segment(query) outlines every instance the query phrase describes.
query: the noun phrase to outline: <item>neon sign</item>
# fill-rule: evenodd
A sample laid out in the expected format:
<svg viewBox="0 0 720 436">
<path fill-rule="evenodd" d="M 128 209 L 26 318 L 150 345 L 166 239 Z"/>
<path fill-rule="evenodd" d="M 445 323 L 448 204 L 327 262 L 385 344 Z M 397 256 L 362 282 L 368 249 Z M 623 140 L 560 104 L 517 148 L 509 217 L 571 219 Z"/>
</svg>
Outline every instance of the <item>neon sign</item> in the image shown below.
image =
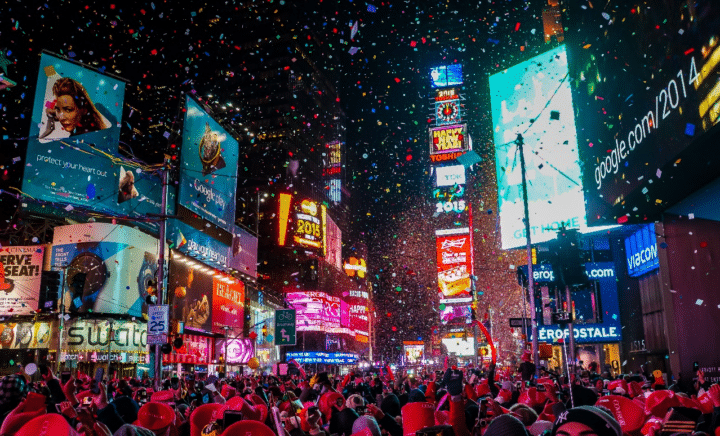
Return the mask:
<svg viewBox="0 0 720 436">
<path fill-rule="evenodd" d="M 657 246 L 654 229 L 654 224 L 646 224 L 640 230 L 625 239 L 626 259 L 628 267 L 628 275 L 632 277 L 636 277 L 659 268 L 659 260 L 657 250 Z"/>
<path fill-rule="evenodd" d="M 323 236 L 324 224 L 319 210 L 318 203 L 307 199 L 302 201 L 297 209 L 296 213 L 294 241 L 301 245 L 318 249 L 323 248 Z"/>
</svg>

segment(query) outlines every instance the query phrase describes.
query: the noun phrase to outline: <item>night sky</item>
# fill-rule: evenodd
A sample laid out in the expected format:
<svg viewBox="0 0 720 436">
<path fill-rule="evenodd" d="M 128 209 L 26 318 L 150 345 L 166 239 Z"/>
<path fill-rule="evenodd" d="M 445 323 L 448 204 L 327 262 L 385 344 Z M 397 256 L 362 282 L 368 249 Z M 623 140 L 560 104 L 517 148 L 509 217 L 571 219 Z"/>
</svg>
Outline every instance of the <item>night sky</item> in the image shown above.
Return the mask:
<svg viewBox="0 0 720 436">
<path fill-rule="evenodd" d="M 430 66 L 461 62 L 464 66 L 469 127 L 475 149 L 484 160 L 470 177 L 477 212 L 476 262 L 485 282 L 499 285 L 497 290 L 487 285 L 488 298 L 480 308 L 501 311 L 520 290 L 512 285 L 517 254 L 499 251 L 493 159 L 489 145 L 492 137 L 487 76 L 549 49 L 542 40 L 541 1 L 418 1 L 364 2 L 340 0 L 305 3 L 304 14 L 300 21 L 325 41 L 321 49 L 329 61 L 326 72 L 336 86 L 347 118 L 347 176 L 354 216 L 348 240 L 362 240 L 370 245 L 370 268 L 382 303 L 391 307 L 379 327 L 385 335 L 396 329 L 400 340 L 427 336 L 435 306 L 434 278 L 434 238 L 423 238 L 422 224 L 428 222 L 429 166 L 427 141 Z M 127 80 L 120 150 L 152 165 L 160 162 L 169 142 L 164 135 L 177 127 L 182 92 L 196 90 L 202 96 L 219 89 L 218 74 L 231 68 L 226 57 L 239 55 L 234 39 L 242 18 L 252 15 L 244 2 L 112 1 L 98 3 L 73 0 L 43 2 L 12 0 L 4 5 L 0 21 L 0 48 L 8 61 L 6 76 L 16 82 L 18 86 L 0 91 L 0 156 L 2 228 L 17 226 L 17 195 L 25 162 L 25 147 L 41 51 L 47 50 Z M 391 313 L 417 310 L 417 317 L 399 320 Z M 359 33 L 350 41 L 351 25 L 358 21 Z M 285 1 L 272 0 L 261 2 L 286 8 Z M 227 102 L 206 101 L 218 110 Z"/>
</svg>

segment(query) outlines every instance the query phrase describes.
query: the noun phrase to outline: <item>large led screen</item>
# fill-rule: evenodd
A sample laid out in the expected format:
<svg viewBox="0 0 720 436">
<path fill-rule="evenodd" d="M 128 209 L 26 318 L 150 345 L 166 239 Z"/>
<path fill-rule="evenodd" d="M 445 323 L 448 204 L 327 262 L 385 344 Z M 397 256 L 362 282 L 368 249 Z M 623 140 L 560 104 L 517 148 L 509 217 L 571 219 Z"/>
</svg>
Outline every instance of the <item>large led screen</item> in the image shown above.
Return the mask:
<svg viewBox="0 0 720 436">
<path fill-rule="evenodd" d="M 194 260 L 177 252 L 173 251 L 169 266 L 168 284 L 169 296 L 173 318 L 184 322 L 185 330 L 192 330 L 225 334 L 224 326 L 230 327 L 232 332 L 237 332 L 243 326 L 245 290 L 244 284 L 233 277 Z"/>
<path fill-rule="evenodd" d="M 231 226 L 235 220 L 235 198 L 238 164 L 238 141 L 208 114 L 202 108 L 191 96 L 186 96 L 186 111 L 183 134 L 180 175 L 179 204 L 226 230 L 232 231 Z"/>
<path fill-rule="evenodd" d="M 578 30 L 566 32 L 577 114 L 580 155 L 584 165 L 584 182 L 589 223 L 646 222 L 658 217 L 660 212 L 720 174 L 716 160 L 709 166 L 709 160 L 717 158 L 716 133 L 703 134 L 717 124 L 720 111 L 720 53 L 719 36 L 720 1 L 712 0 L 671 0 L 618 7 L 592 8 L 587 0 L 583 0 L 569 8 L 571 28 Z"/>
<path fill-rule="evenodd" d="M 160 213 L 161 184 L 158 175 L 142 171 L 137 164 L 118 157 L 118 149 L 125 85 L 123 81 L 100 73 L 76 63 L 42 53 L 30 127 L 22 189 L 29 199 L 63 204 L 63 206 L 43 209 L 49 214 L 58 211 L 66 213 L 77 207 L 118 215 L 141 217 L 148 213 Z"/>
<path fill-rule="evenodd" d="M 503 250 L 526 245 L 521 167 L 516 140 L 518 133 L 522 133 L 524 140 L 531 238 L 534 244 L 554 239 L 558 228 L 563 225 L 567 228 L 586 228 L 585 212 L 571 91 L 568 76 L 568 61 L 565 47 L 561 46 L 490 77 L 491 106 L 493 118 L 498 197 L 502 245 Z"/>
<path fill-rule="evenodd" d="M 473 273 L 472 260 L 472 239 L 469 233 L 436 236 L 437 256 L 438 288 L 441 303 L 469 302 L 471 283 L 471 277 Z"/>
<path fill-rule="evenodd" d="M 341 327 L 341 302 L 340 298 L 329 295 L 323 292 L 318 292 L 310 291 L 308 292 L 290 292 L 286 294 L 286 299 L 292 308 L 296 310 L 296 323 L 297 331 L 321 331 L 329 333 L 349 332 L 349 329 L 345 329 Z"/>
<path fill-rule="evenodd" d="M 430 155 L 459 153 L 467 150 L 468 146 L 466 129 L 466 125 L 452 125 L 433 128 L 430 129 Z"/>
<path fill-rule="evenodd" d="M 147 313 L 146 300 L 149 282 L 156 278 L 157 266 L 158 240 L 134 228 L 106 223 L 89 223 L 55 227 L 53 236 L 52 265 L 65 270 L 65 306 L 70 312 L 103 314 L 127 314 L 138 317 Z M 80 281 L 75 278 L 80 273 L 85 274 L 85 281 Z M 81 288 L 76 283 L 82 284 Z"/>
<path fill-rule="evenodd" d="M 463 83 L 462 70 L 462 64 L 451 64 L 453 65 L 441 66 L 432 68 L 430 72 L 432 88 L 437 88 L 460 85 Z"/>
</svg>

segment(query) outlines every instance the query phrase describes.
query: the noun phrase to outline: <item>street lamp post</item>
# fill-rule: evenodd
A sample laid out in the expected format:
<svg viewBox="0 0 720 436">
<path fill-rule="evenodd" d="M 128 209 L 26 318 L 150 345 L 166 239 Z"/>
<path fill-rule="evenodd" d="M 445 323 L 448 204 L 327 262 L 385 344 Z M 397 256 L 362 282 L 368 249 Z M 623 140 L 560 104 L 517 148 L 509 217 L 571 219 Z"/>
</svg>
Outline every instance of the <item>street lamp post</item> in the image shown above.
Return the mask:
<svg viewBox="0 0 720 436">
<path fill-rule="evenodd" d="M 230 328 L 229 326 L 224 326 L 225 335 L 224 352 L 223 363 L 224 361 L 225 377 L 227 378 L 229 375 L 227 356 L 228 340 L 228 332 Z"/>
</svg>

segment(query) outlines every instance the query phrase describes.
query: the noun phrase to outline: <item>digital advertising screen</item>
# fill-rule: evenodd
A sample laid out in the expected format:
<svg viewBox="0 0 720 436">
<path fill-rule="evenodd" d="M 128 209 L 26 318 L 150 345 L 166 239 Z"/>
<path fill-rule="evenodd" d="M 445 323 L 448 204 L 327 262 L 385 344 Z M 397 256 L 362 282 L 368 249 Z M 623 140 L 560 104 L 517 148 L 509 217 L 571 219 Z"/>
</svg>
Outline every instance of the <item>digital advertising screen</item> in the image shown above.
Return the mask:
<svg viewBox="0 0 720 436">
<path fill-rule="evenodd" d="M 2 246 L 0 252 L 0 291 L 0 315 L 6 316 L 35 314 L 39 304 L 41 281 L 41 276 L 45 251 L 45 246 Z"/>
<path fill-rule="evenodd" d="M 438 283 L 440 303 L 469 302 L 471 286 L 471 277 L 473 273 L 472 256 L 472 239 L 470 233 L 436 236 Z"/>
<path fill-rule="evenodd" d="M 719 63 L 720 3 L 713 0 L 692 1 L 670 0 L 647 6 L 639 4 L 601 10 L 589 7 L 587 1 L 578 2 L 578 7 L 569 8 L 571 26 L 582 30 L 566 32 L 577 114 L 580 155 L 584 165 L 584 184 L 589 224 L 640 223 L 658 217 L 660 212 L 718 176 L 717 161 L 708 166 L 708 159 L 716 158 L 717 124 L 720 111 Z"/>
<path fill-rule="evenodd" d="M 466 129 L 466 125 L 451 125 L 433 128 L 430 129 L 430 155 L 461 153 L 468 150 L 468 143 L 466 140 L 467 134 Z"/>
<path fill-rule="evenodd" d="M 235 221 L 235 195 L 237 182 L 238 158 L 238 141 L 218 123 L 192 98 L 188 95 L 186 99 L 186 111 L 183 132 L 178 203 L 207 220 L 226 230 L 231 231 L 231 226 Z"/>
<path fill-rule="evenodd" d="M 462 70 L 462 64 L 451 64 L 453 65 L 442 66 L 431 68 L 430 75 L 432 88 L 440 88 L 444 87 L 462 85 L 463 81 Z"/>
<path fill-rule="evenodd" d="M 331 333 L 335 333 L 348 330 L 341 327 L 341 299 L 337 297 L 331 296 L 323 292 L 307 291 L 309 292 L 290 292 L 286 294 L 286 299 L 292 308 L 296 310 L 296 323 L 297 331 L 321 331 Z"/>
<path fill-rule="evenodd" d="M 218 322 L 223 320 L 228 321 L 232 316 L 232 312 L 240 313 L 241 318 L 237 321 L 231 321 L 230 327 L 242 326 L 243 304 L 238 302 L 241 296 L 244 301 L 244 287 L 233 279 L 219 274 L 212 268 L 178 252 L 173 250 L 169 263 L 168 284 L 168 295 L 171 307 L 171 318 L 184 322 L 184 330 L 193 330 L 210 333 L 215 332 L 223 332 L 222 326 L 214 321 L 216 305 L 214 298 L 217 293 L 225 304 L 225 309 L 222 314 L 218 314 Z"/>
<path fill-rule="evenodd" d="M 474 356 L 475 352 L 475 339 L 471 336 L 465 338 L 466 334 L 449 333 L 446 337 L 442 338 L 441 342 L 446 347 L 448 354 L 459 356 Z"/>
<path fill-rule="evenodd" d="M 40 67 L 31 120 L 22 190 L 29 199 L 63 204 L 64 206 L 46 209 L 49 215 L 58 210 L 64 213 L 79 207 L 109 214 L 142 217 L 149 213 L 160 213 L 161 185 L 159 175 L 141 170 L 136 163 L 117 157 L 125 87 L 123 81 L 71 61 L 43 53 L 40 58 Z"/>
<path fill-rule="evenodd" d="M 501 236 L 503 250 L 526 245 L 521 165 L 516 142 L 518 133 L 522 133 L 524 141 L 531 239 L 534 244 L 556 238 L 556 232 L 559 227 L 586 229 L 586 223 L 581 173 L 577 145 L 575 119 L 568 70 L 568 59 L 565 46 L 561 46 L 491 76 L 490 85 Z"/>
<path fill-rule="evenodd" d="M 15 322 L 9 323 L 0 323 L 0 349 L 48 349 L 53 337 L 54 327 L 52 322 Z"/>
<path fill-rule="evenodd" d="M 53 237 L 52 260 L 53 267 L 66 269 L 64 286 L 65 292 L 65 305 L 69 312 L 103 314 L 127 314 L 138 317 L 147 314 L 146 298 L 148 294 L 148 283 L 156 278 L 157 266 L 158 240 L 134 228 L 107 223 L 96 223 L 55 226 Z M 83 284 L 79 290 L 73 284 L 78 273 L 86 274 Z"/>
<path fill-rule="evenodd" d="M 325 220 L 325 206 L 314 200 L 304 199 L 296 204 L 293 237 L 295 244 L 318 251 L 325 249 L 325 239 L 327 231 Z"/>
<path fill-rule="evenodd" d="M 229 333 L 240 334 L 242 331 L 244 316 L 245 284 L 230 275 L 217 271 L 213 273 L 212 322 L 212 333 L 225 333 L 225 327 L 230 327 Z"/>
<path fill-rule="evenodd" d="M 424 358 L 425 352 L 425 344 L 421 341 L 404 341 L 403 346 L 405 358 L 404 359 L 406 364 L 416 364 L 421 363 Z"/>
</svg>

